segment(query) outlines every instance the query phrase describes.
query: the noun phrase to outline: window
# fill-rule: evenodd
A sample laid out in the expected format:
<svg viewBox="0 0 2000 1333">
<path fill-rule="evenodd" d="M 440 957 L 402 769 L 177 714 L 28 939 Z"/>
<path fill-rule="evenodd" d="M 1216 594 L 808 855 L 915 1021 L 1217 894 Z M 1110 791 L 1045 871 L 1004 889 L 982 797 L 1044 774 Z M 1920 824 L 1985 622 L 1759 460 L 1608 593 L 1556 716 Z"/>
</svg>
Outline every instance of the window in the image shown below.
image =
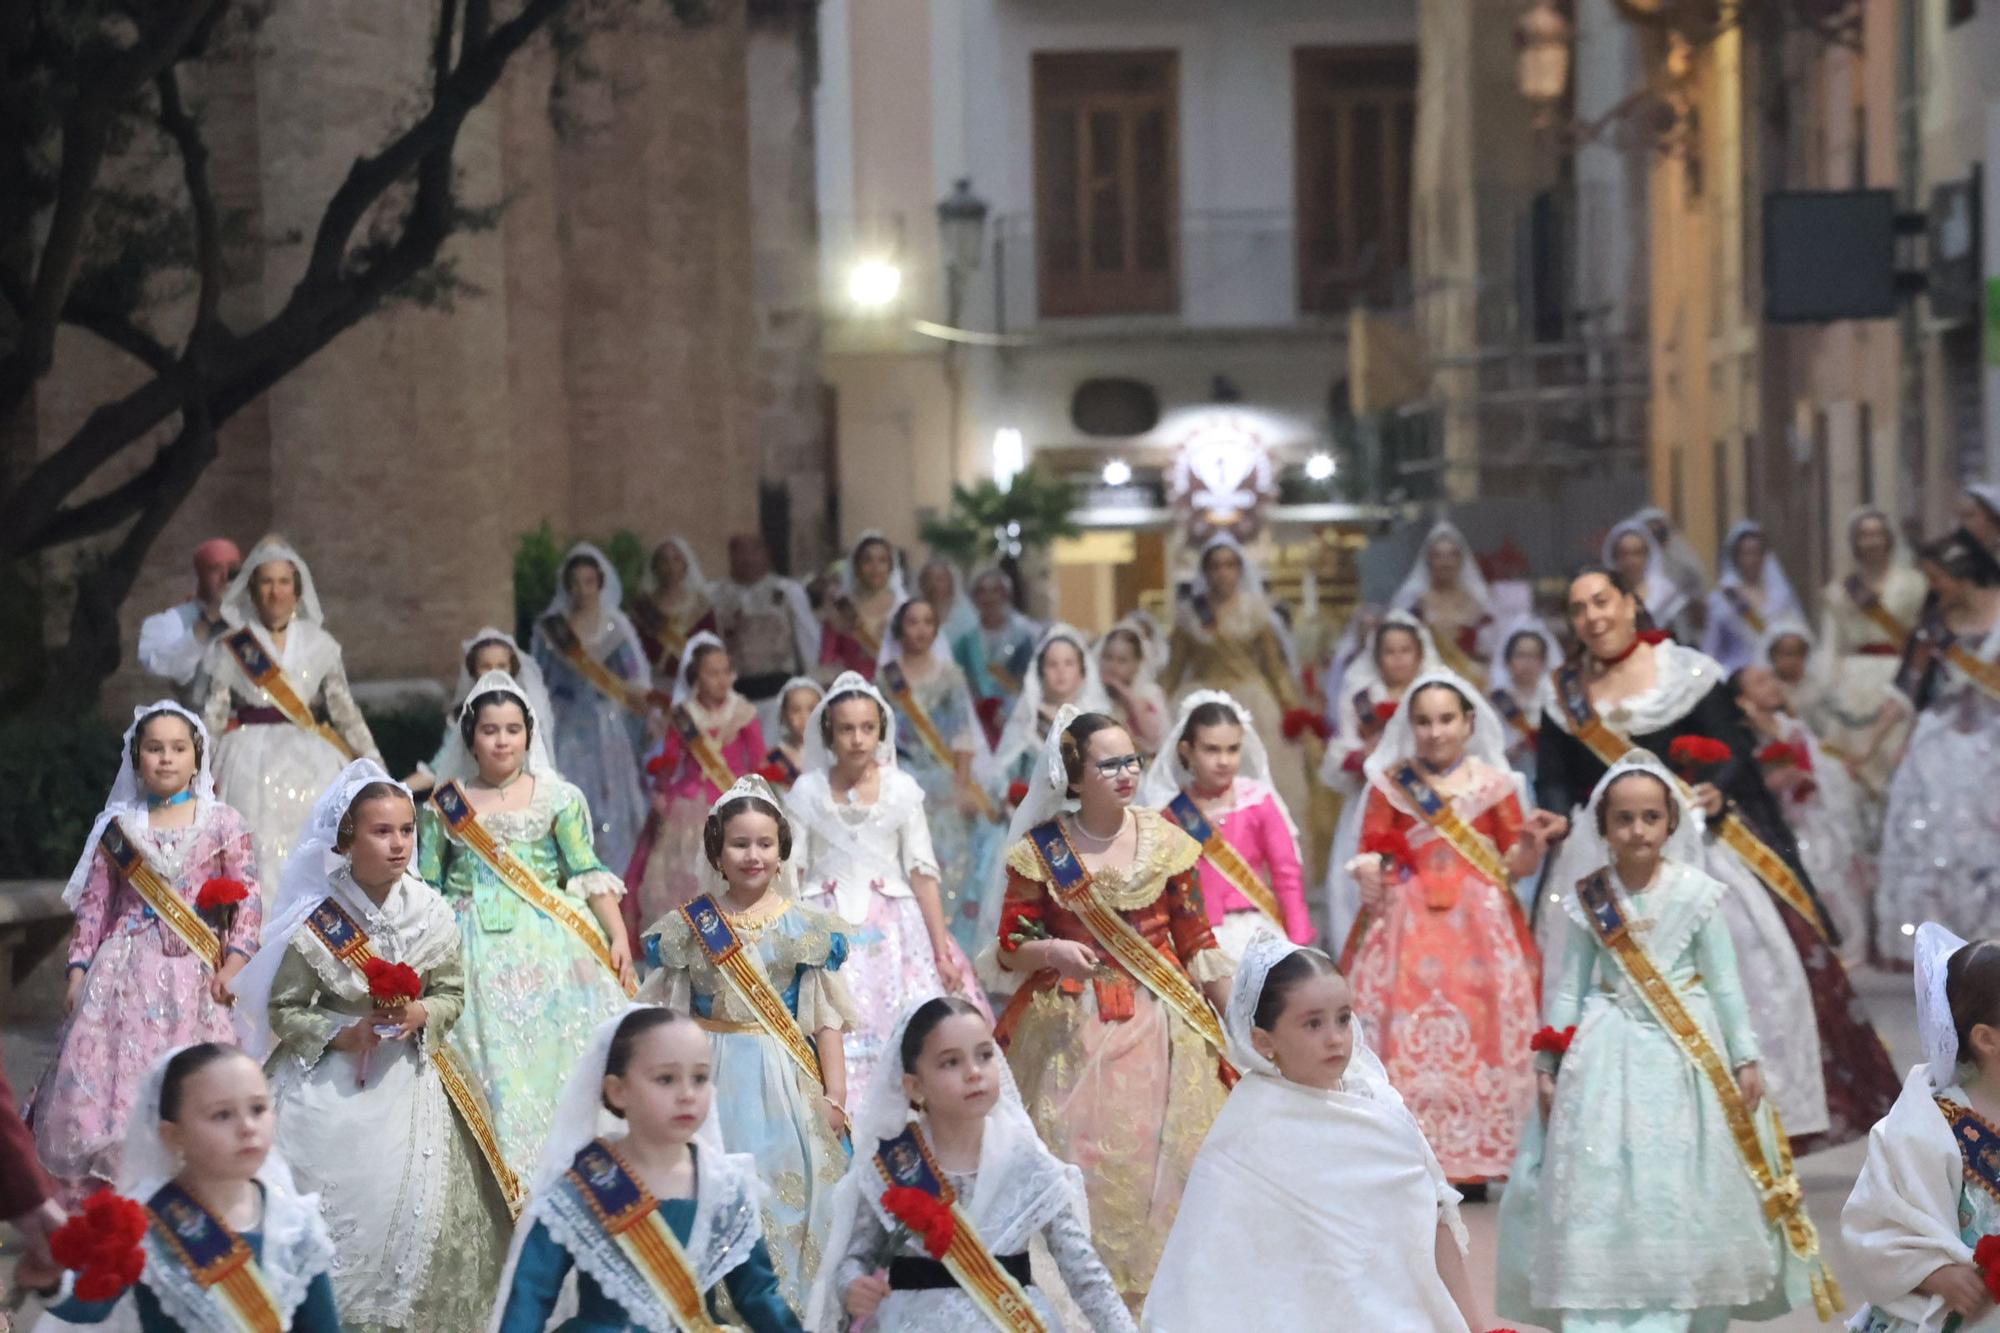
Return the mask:
<svg viewBox="0 0 2000 1333">
<path fill-rule="evenodd" d="M 1168 313 L 1177 310 L 1178 228 L 1177 58 L 1173 51 L 1037 53 L 1034 58 L 1035 165 L 1040 309 L 1044 316 Z"/>
<path fill-rule="evenodd" d="M 1305 312 L 1343 311 L 1359 299 L 1388 305 L 1406 285 L 1410 259 L 1410 220 L 1417 67 L 1414 47 L 1304 48 L 1294 53 L 1299 304 Z"/>
</svg>

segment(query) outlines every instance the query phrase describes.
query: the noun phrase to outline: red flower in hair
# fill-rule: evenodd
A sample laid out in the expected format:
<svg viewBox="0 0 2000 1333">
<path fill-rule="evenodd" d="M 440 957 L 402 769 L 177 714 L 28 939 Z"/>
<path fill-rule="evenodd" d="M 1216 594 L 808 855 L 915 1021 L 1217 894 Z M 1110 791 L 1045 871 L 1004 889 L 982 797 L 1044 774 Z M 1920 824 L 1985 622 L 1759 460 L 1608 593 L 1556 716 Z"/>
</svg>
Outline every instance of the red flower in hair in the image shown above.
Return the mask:
<svg viewBox="0 0 2000 1333">
<path fill-rule="evenodd" d="M 207 880 L 201 887 L 197 895 L 196 906 L 199 911 L 211 911 L 236 904 L 247 898 L 249 891 L 246 885 L 236 879 L 224 877 L 215 877 Z"/>
<path fill-rule="evenodd" d="M 1724 742 L 1698 735 L 1686 735 L 1675 739 L 1669 746 L 1668 761 L 1684 778 L 1696 777 L 1729 761 L 1732 753 Z"/>
<path fill-rule="evenodd" d="M 1537 1053 L 1546 1052 L 1561 1055 L 1565 1054 L 1573 1040 L 1576 1030 L 1575 1025 L 1571 1025 L 1559 1031 L 1549 1026 L 1543 1027 L 1531 1037 L 1530 1050 Z"/>
<path fill-rule="evenodd" d="M 132 1286 L 144 1271 L 145 1257 L 141 1244 L 150 1223 L 144 1206 L 104 1188 L 86 1199 L 81 1211 L 50 1236 L 51 1254 L 62 1267 L 79 1273 L 74 1293 L 81 1299 L 96 1302 L 114 1300 Z"/>
<path fill-rule="evenodd" d="M 423 984 L 419 974 L 407 964 L 389 962 L 378 957 L 370 957 L 364 964 L 363 969 L 371 998 L 388 1005 L 404 1004 L 422 998 Z"/>
<path fill-rule="evenodd" d="M 934 1259 L 942 1259 L 955 1238 L 956 1220 L 949 1205 L 924 1191 L 912 1187 L 896 1186 L 888 1189 L 881 1198 L 884 1209 L 904 1227 L 921 1238 L 926 1251 Z"/>
</svg>

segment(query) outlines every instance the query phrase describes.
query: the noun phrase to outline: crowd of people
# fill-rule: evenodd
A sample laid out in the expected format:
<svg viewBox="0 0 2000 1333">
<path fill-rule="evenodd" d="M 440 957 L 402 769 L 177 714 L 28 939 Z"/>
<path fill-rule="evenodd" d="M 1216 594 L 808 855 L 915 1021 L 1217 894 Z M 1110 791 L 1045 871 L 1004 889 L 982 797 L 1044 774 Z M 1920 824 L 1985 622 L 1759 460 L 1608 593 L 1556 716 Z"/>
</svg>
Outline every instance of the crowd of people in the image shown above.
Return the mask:
<svg viewBox="0 0 2000 1333">
<path fill-rule="evenodd" d="M 1464 534 L 1440 522 L 1394 595 L 1335 626 L 1276 600 L 1246 547 L 1221 535 L 1193 550 L 1169 626 L 1136 612 L 1099 635 L 1027 619 L 1006 571 L 916 565 L 871 531 L 811 588 L 775 573 L 757 538 L 731 541 L 728 576 L 710 582 L 687 541 L 663 541 L 633 592 L 601 550 L 578 543 L 527 643 L 491 626 L 466 638 L 441 748 L 403 780 L 384 770 L 301 553 L 279 540 L 199 548 L 195 598 L 146 622 L 140 660 L 179 692 L 135 711 L 112 789 L 71 874 L 68 1019 L 20 1125 L 0 1079 L 1 1206 L 33 1242 L 18 1278 L 51 1301 L 46 1327 L 122 1319 L 149 1329 L 588 1330 L 1220 1330 L 1241 1324 L 1478 1331 L 1510 1318 L 1569 1332 L 1714 1329 L 1808 1305 L 1868 1332 L 1999 1327 L 2000 1070 L 2000 654 L 2000 487 L 1973 487 L 1957 528 L 1909 553 L 1886 514 L 1856 512 L 1815 629 L 1758 524 L 1730 529 L 1715 582 L 1657 509 L 1617 523 L 1547 616 L 1486 579 Z M 1829 1273 L 1801 1198 L 1796 1157 L 1873 1134 L 1844 1225 L 1853 1271 Z M 1927 1062 L 1900 1080 L 1848 977 L 1856 963 L 1912 969 Z M 1474 1289 L 1458 1207 L 1501 1185 L 1499 1289 Z"/>
</svg>

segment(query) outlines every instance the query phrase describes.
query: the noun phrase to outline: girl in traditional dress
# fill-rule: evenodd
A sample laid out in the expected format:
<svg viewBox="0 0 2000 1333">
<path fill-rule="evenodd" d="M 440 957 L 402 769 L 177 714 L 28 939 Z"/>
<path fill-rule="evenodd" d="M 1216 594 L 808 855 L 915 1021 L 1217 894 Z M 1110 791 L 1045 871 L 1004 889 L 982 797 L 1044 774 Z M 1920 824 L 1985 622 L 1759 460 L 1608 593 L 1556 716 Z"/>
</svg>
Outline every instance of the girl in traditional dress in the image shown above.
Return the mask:
<svg viewBox="0 0 2000 1333">
<path fill-rule="evenodd" d="M 1170 715 L 1165 694 L 1157 682 L 1150 645 L 1141 627 L 1130 621 L 1120 621 L 1101 637 L 1094 652 L 1098 674 L 1111 706 L 1109 711 L 1127 730 L 1149 758 L 1161 752 L 1166 742 Z"/>
<path fill-rule="evenodd" d="M 767 751 L 755 704 L 736 691 L 731 659 L 720 638 L 704 631 L 687 640 L 665 736 L 646 765 L 653 807 L 626 875 L 635 887 L 637 902 L 627 910 L 628 921 L 653 922 L 691 899 L 697 892 L 703 828 L 711 804 L 739 777 L 758 769 Z"/>
<path fill-rule="evenodd" d="M 1664 554 L 1647 524 L 1637 519 L 1628 519 L 1612 528 L 1603 545 L 1603 563 L 1620 574 L 1626 585 L 1634 590 L 1654 626 L 1683 643 L 1694 643 L 1697 638 L 1689 608 L 1699 604 L 1680 589 L 1668 568 Z"/>
<path fill-rule="evenodd" d="M 1632 519 L 1646 526 L 1661 554 L 1663 567 L 1688 606 L 1697 606 L 1703 602 L 1707 585 L 1707 573 L 1701 558 L 1690 541 L 1675 525 L 1666 510 L 1657 506 L 1646 506 L 1634 512 Z"/>
<path fill-rule="evenodd" d="M 1805 614 L 1776 555 L 1769 550 L 1768 537 L 1762 525 L 1751 519 L 1737 522 L 1724 538 L 1718 583 L 1708 596 L 1702 651 L 1719 662 L 1726 672 L 1734 672 L 1754 661 L 1759 640 L 1773 622 L 1799 619 Z"/>
<path fill-rule="evenodd" d="M 1410 684 L 1423 673 L 1441 666 L 1429 630 L 1406 612 L 1391 612 L 1380 621 L 1370 638 L 1368 656 L 1345 673 L 1336 729 L 1322 760 L 1320 780 L 1343 798 L 1327 868 L 1324 898 L 1328 905 L 1330 940 L 1344 943 L 1359 913 L 1359 887 L 1346 868 L 1359 851 L 1367 788 L 1364 765 Z"/>
<path fill-rule="evenodd" d="M 139 1087 L 118 1181 L 118 1194 L 145 1207 L 150 1224 L 143 1237 L 144 1268 L 129 1294 L 141 1333 L 207 1333 L 265 1326 L 297 1333 L 342 1333 L 330 1276 L 335 1250 L 313 1195 L 300 1193 L 283 1158 L 272 1150 L 274 1124 L 269 1085 L 256 1062 L 229 1044 L 203 1042 L 170 1049 L 152 1063 Z M 110 1322 L 125 1301 L 79 1299 L 66 1279 L 64 1299 L 53 1302 L 39 1329 Z M 219 1281 L 206 1269 L 217 1263 L 236 1265 L 235 1254 L 252 1281 Z"/>
<path fill-rule="evenodd" d="M 948 652 L 959 637 L 975 628 L 978 622 L 977 612 L 963 589 L 963 582 L 957 565 L 943 555 L 933 554 L 921 567 L 917 580 L 918 594 L 936 610 L 940 627 L 939 636 Z"/>
<path fill-rule="evenodd" d="M 823 613 L 826 621 L 819 660 L 822 672 L 829 675 L 852 670 L 871 680 L 888 632 L 888 618 L 907 597 L 894 548 L 883 533 L 872 529 L 863 533 L 848 553 L 837 590 Z"/>
<path fill-rule="evenodd" d="M 371 760 L 349 765 L 318 801 L 291 856 L 263 946 L 239 979 L 239 1008 L 252 1054 L 263 1055 L 279 1123 L 276 1145 L 304 1188 L 316 1192 L 337 1250 L 332 1280 L 346 1329 L 363 1333 L 475 1329 L 489 1311 L 517 1187 L 477 1082 L 447 1041 L 465 1003 L 465 979 L 454 912 L 440 895 L 410 870 L 417 839 L 414 799 Z"/>
<path fill-rule="evenodd" d="M 881 1062 L 861 1104 L 856 1124 L 857 1155 L 837 1193 L 830 1251 L 839 1262 L 821 1278 L 808 1311 L 808 1325 L 821 1333 L 837 1333 L 846 1316 L 885 1333 L 991 1333 L 997 1300 L 972 1295 L 959 1280 L 969 1254 L 1001 1275 L 992 1287 L 1028 1304 L 1047 1330 L 1065 1327 L 1030 1269 L 1030 1243 L 1042 1240 L 1092 1333 L 1131 1333 L 1133 1320 L 1091 1240 L 1082 1172 L 1052 1154 L 1035 1130 L 986 1016 L 964 999 L 934 996 L 903 1015 L 891 1036 L 894 1059 Z M 966 1231 L 940 1261 L 892 1210 L 884 1183 L 941 1198 L 950 1190 L 957 1226 Z"/>
<path fill-rule="evenodd" d="M 780 1285 L 760 1224 L 758 1164 L 750 1154 L 728 1153 L 714 1113 L 716 1056 L 707 1035 L 682 1012 L 651 1005 L 634 1005 L 599 1024 L 560 1097 L 557 1119 L 533 1179 L 532 1198 L 519 1221 L 489 1333 L 542 1333 L 569 1296 L 577 1312 L 558 1326 L 567 1333 L 624 1333 L 628 1330 L 712 1327 L 726 1318 L 718 1301 L 726 1291 L 735 1325 L 760 1333 L 798 1333 L 800 1324 Z M 644 1221 L 614 1233 L 606 1221 L 631 1209 Z M 663 1263 L 658 1229 L 663 1228 L 676 1244 Z M 600 1133 L 605 1112 L 616 1119 L 624 1132 Z"/>
<path fill-rule="evenodd" d="M 1198 690 L 1184 699 L 1174 723 L 1172 747 L 1151 762 L 1136 799 L 1140 806 L 1161 811 L 1205 848 L 1199 868 L 1204 903 L 1218 946 L 1234 960 L 1253 937 L 1270 932 L 1310 945 L 1315 933 L 1306 904 L 1297 825 L 1268 779 L 1269 758 L 1248 711 L 1225 693 Z"/>
<path fill-rule="evenodd" d="M 1613 760 L 1635 745 L 1687 766 L 1692 797 L 1715 836 L 1695 842 L 1699 868 L 1732 888 L 1722 908 L 1749 986 L 1751 1013 L 1772 1097 L 1799 1151 L 1858 1138 L 1894 1101 L 1896 1078 L 1880 1039 L 1868 1023 L 1844 968 L 1831 948 L 1832 932 L 1785 821 L 1755 762 L 1756 747 L 1717 663 L 1672 641 L 1648 642 L 1641 606 L 1617 572 L 1588 565 L 1570 581 L 1567 603 L 1580 654 L 1556 673 L 1544 697 L 1536 783 L 1537 804 L 1579 829 L 1585 797 Z M 1563 974 L 1564 902 L 1595 851 L 1586 838 L 1569 837 L 1551 860 L 1535 915 L 1547 990 Z"/>
<path fill-rule="evenodd" d="M 1789 710 L 1781 681 L 1768 666 L 1753 663 L 1731 676 L 1732 688 L 1758 746 L 1756 755 L 1766 783 L 1794 836 L 1799 856 L 1841 938 L 1840 955 L 1850 966 L 1864 961 L 1869 947 L 1868 902 L 1874 887 L 1875 867 L 1857 843 L 1858 804 L 1852 779 L 1826 756 L 1808 727 Z M 1773 629 L 1804 633 L 1802 625 L 1781 623 Z"/>
<path fill-rule="evenodd" d="M 418 874 L 441 893 L 456 917 L 467 994 L 449 1043 L 477 1076 L 490 1104 L 508 1167 L 524 1178 L 538 1159 L 562 1082 L 598 1022 L 621 1010 L 635 981 L 629 937 L 618 906 L 625 887 L 595 856 L 586 801 L 553 767 L 541 735 L 541 720 L 521 686 L 498 671 L 477 681 L 452 733 L 459 752 L 446 762 L 447 771 L 469 773 L 453 787 L 448 780 L 420 813 Z"/>
<path fill-rule="evenodd" d="M 776 742 L 769 750 L 759 771 L 781 793 L 788 792 L 803 771 L 805 732 L 813 710 L 824 695 L 824 687 L 809 677 L 799 676 L 786 682 L 777 696 L 779 721 Z"/>
<path fill-rule="evenodd" d="M 1482 673 L 1494 646 L 1494 634 L 1497 627 L 1492 598 L 1469 542 L 1455 525 L 1441 520 L 1430 530 L 1416 564 L 1391 599 L 1391 609 L 1409 612 L 1430 630 L 1443 663 L 1465 679 L 1482 688 L 1502 682 L 1485 680 Z"/>
<path fill-rule="evenodd" d="M 716 614 L 710 600 L 707 581 L 692 547 L 683 537 L 669 537 L 654 549 L 648 561 L 647 578 L 628 610 L 651 670 L 655 689 L 671 693 L 682 672 L 683 656 L 692 637 L 699 632 L 717 630 Z"/>
<path fill-rule="evenodd" d="M 1821 731 L 1826 714 L 1826 690 L 1812 634 L 1800 620 L 1779 621 L 1768 627 L 1759 643 L 1755 663 L 1771 671 L 1775 677 L 1787 711 L 1823 742 Z M 1856 819 L 1860 817 L 1860 794 L 1857 790 Z"/>
<path fill-rule="evenodd" d="M 897 715 L 897 763 L 923 789 L 933 849 L 940 869 L 939 892 L 947 926 L 968 956 L 983 942 L 979 932 L 982 899 L 1001 849 L 1000 807 L 993 789 L 997 775 L 964 678 L 938 635 L 937 612 L 929 602 L 911 598 L 893 613 L 875 680 Z"/>
<path fill-rule="evenodd" d="M 161 1053 L 189 1042 L 232 1040 L 230 986 L 258 945 L 263 905 L 249 831 L 239 813 L 215 798 L 208 733 L 196 716 L 169 699 L 138 708 L 122 740 L 120 769 L 63 894 L 77 922 L 70 944 L 66 1020 L 54 1062 L 31 1102 L 39 1156 L 72 1206 L 99 1185 L 119 1178 L 119 1153 L 140 1087 Z"/>
<path fill-rule="evenodd" d="M 1563 657 L 1561 645 L 1538 614 L 1519 617 L 1507 625 L 1488 668 L 1488 699 L 1503 721 L 1507 762 L 1532 782 L 1544 684 Z"/>
<path fill-rule="evenodd" d="M 200 712 L 209 734 L 219 738 L 213 763 L 217 782 L 250 827 L 268 906 L 291 845 L 314 800 L 351 756 L 379 758 L 366 722 L 351 694 L 339 644 L 323 629 L 323 614 L 309 568 L 291 547 L 273 538 L 254 547 L 224 599 L 225 631 L 210 644 L 200 678 L 207 686 Z"/>
<path fill-rule="evenodd" d="M 1890 787 L 1880 863 L 1881 884 L 1876 903 L 1876 947 L 1885 959 L 1909 962 L 1915 923 L 1929 919 L 1971 936 L 2000 922 L 2000 877 L 1995 874 L 1995 849 L 2000 843 L 2000 667 L 2000 560 L 1963 529 L 1923 548 L 1920 558 L 1934 598 L 1914 635 L 1897 682 L 1916 721 Z"/>
<path fill-rule="evenodd" d="M 600 862 L 608 866 L 628 867 L 646 812 L 638 756 L 648 705 L 650 670 L 636 631 L 622 609 L 623 587 L 615 567 L 597 547 L 584 541 L 573 546 L 563 562 L 558 590 L 535 627 L 532 653 L 546 678 L 555 714 L 553 752 L 558 770 L 581 791 L 594 820 L 593 837 Z"/>
<path fill-rule="evenodd" d="M 967 677 L 981 721 L 996 749 L 1030 672 L 1041 630 L 1014 606 L 1015 582 L 1005 570 L 991 565 L 975 574 L 971 587 L 972 602 L 979 616 L 976 624 L 951 641 L 952 653 Z"/>
<path fill-rule="evenodd" d="M 740 779 L 712 805 L 704 825 L 702 897 L 655 922 L 646 935 L 647 954 L 661 970 L 647 987 L 675 1008 L 688 1010 L 716 1039 L 711 1068 L 717 1093 L 716 1116 L 728 1143 L 752 1155 L 765 1187 L 761 1197 L 762 1229 L 787 1300 L 801 1305 L 822 1266 L 834 1187 L 845 1170 L 849 1071 L 842 1038 L 858 1016 L 840 973 L 850 951 L 842 921 L 796 901 L 799 846 L 776 793 L 762 778 Z M 754 970 L 746 972 L 720 956 L 737 940 Z"/>
<path fill-rule="evenodd" d="M 1196 1153 L 1224 1098 L 1229 1071 L 1215 1009 L 1226 1005 L 1231 963 L 1217 946 L 1204 906 L 1197 870 L 1202 848 L 1161 813 L 1133 806 L 1143 764 L 1129 735 L 1108 716 L 1063 708 L 1049 731 L 1031 786 L 1013 821 L 1004 909 L 996 942 L 998 966 L 1022 978 L 998 1030 L 1033 1123 L 1057 1157 L 1084 1165 L 1096 1245 L 1128 1305 L 1136 1309 L 1152 1284 L 1161 1248 Z"/>
<path fill-rule="evenodd" d="M 1509 1171 L 1535 1090 L 1528 1046 L 1539 1013 L 1540 957 L 1512 884 L 1539 868 L 1551 820 L 1525 808 L 1525 785 L 1503 762 L 1499 720 L 1466 681 L 1442 669 L 1415 681 L 1365 766 L 1369 783 L 1361 851 L 1350 869 L 1361 889 L 1362 917 L 1347 942 L 1339 965 L 1353 985 L 1355 1004 L 1397 1090 L 1417 1117 L 1451 1180 L 1477 1190 Z"/>
<path fill-rule="evenodd" d="M 2000 1135 L 2000 941 L 1968 942 L 1929 921 L 1918 927 L 1915 939 L 1917 1024 L 1926 1060 L 1911 1069 L 1895 1107 L 1870 1132 L 1867 1157 L 1842 1213 L 1843 1279 L 1850 1293 L 1869 1302 L 1847 1326 L 1856 1333 L 1933 1333 L 1944 1327 L 1959 1333 L 1995 1333 L 2000 1317 L 1976 1256 L 1976 1247 L 2000 1233 L 2000 1162 L 1979 1150 Z"/>
<path fill-rule="evenodd" d="M 1011 783 L 1027 779 L 1031 773 L 1044 736 L 1058 709 L 1069 704 L 1083 711 L 1110 711 L 1110 698 L 1097 672 L 1097 663 L 1082 632 L 1061 622 L 1045 630 L 1031 655 L 1028 676 L 993 755 L 995 764 Z"/>
<path fill-rule="evenodd" d="M 1159 683 L 1171 699 L 1197 687 L 1227 692 L 1252 713 L 1259 735 L 1273 745 L 1271 783 L 1292 809 L 1305 809 L 1309 790 L 1304 753 L 1296 743 L 1285 740 L 1284 719 L 1302 701 L 1282 626 L 1266 594 L 1262 576 L 1240 544 L 1225 534 L 1210 539 L 1200 550 L 1192 593 L 1181 605 L 1169 640 L 1169 657 Z"/>
<path fill-rule="evenodd" d="M 1462 1333 L 1487 1327 L 1466 1271 L 1467 1236 L 1454 1192 L 1421 1130 L 1363 1038 L 1348 985 L 1324 954 L 1268 935 L 1252 940 L 1239 967 L 1225 1018 L 1232 1058 L 1243 1072 L 1196 1159 L 1141 1321 L 1146 1333 L 1206 1333 L 1234 1328 L 1297 1329 L 1324 1327 Z"/>
<path fill-rule="evenodd" d="M 503 673 L 515 680 L 526 696 L 537 720 L 537 741 L 549 754 L 554 754 L 553 709 L 538 662 L 530 655 L 523 653 L 512 635 L 489 625 L 461 644 L 460 671 L 445 713 L 445 728 L 436 753 L 428 764 L 422 764 L 406 783 L 418 796 L 428 795 L 442 774 L 448 778 L 470 777 L 470 770 L 445 772 L 451 764 L 470 757 L 457 738 L 460 715 L 475 683 L 494 671 Z"/>
<path fill-rule="evenodd" d="M 860 1018 L 845 1041 L 850 1086 L 865 1086 L 897 1017 L 916 1000 L 935 994 L 977 990 L 970 964 L 945 923 L 939 890 L 940 867 L 931 840 L 922 787 L 897 765 L 898 730 L 895 715 L 879 691 L 861 676 L 847 672 L 835 680 L 807 723 L 805 771 L 787 798 L 787 811 L 808 836 L 801 873 L 805 904 L 840 917 L 851 943 L 846 975 Z"/>
<path fill-rule="evenodd" d="M 1828 670 L 1825 704 L 1808 716 L 1823 741 L 1839 755 L 1861 787 L 1863 846 L 1872 853 L 1879 848 L 1888 785 L 1908 734 L 1911 717 L 1897 703 L 1893 686 L 1906 641 L 1923 610 L 1927 586 L 1886 512 L 1865 506 L 1850 515 L 1846 528 L 1847 568 L 1822 590 L 1819 647 Z"/>
</svg>

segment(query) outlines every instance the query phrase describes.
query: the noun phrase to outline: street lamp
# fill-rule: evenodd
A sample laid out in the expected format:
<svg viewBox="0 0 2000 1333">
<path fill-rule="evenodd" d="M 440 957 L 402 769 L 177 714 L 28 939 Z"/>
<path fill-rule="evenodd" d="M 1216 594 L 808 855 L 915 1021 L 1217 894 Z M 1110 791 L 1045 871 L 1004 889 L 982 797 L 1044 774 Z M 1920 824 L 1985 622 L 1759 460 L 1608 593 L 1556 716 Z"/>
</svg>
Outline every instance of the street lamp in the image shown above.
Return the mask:
<svg viewBox="0 0 2000 1333">
<path fill-rule="evenodd" d="M 849 296 L 856 306 L 866 310 L 882 310 L 896 301 L 901 289 L 902 274 L 898 265 L 886 259 L 867 259 L 855 264 L 849 275 Z"/>
<path fill-rule="evenodd" d="M 947 280 L 947 322 L 955 328 L 959 320 L 964 278 L 979 268 L 984 247 L 985 227 L 990 208 L 987 202 L 973 192 L 969 178 L 959 178 L 950 193 L 936 204 L 941 253 Z"/>
<path fill-rule="evenodd" d="M 1522 96 L 1536 109 L 1537 123 L 1544 126 L 1551 123 L 1568 87 L 1571 58 L 1571 28 L 1553 0 L 1535 0 L 1517 22 L 1515 34 L 1517 53 L 1517 75 Z"/>
</svg>

